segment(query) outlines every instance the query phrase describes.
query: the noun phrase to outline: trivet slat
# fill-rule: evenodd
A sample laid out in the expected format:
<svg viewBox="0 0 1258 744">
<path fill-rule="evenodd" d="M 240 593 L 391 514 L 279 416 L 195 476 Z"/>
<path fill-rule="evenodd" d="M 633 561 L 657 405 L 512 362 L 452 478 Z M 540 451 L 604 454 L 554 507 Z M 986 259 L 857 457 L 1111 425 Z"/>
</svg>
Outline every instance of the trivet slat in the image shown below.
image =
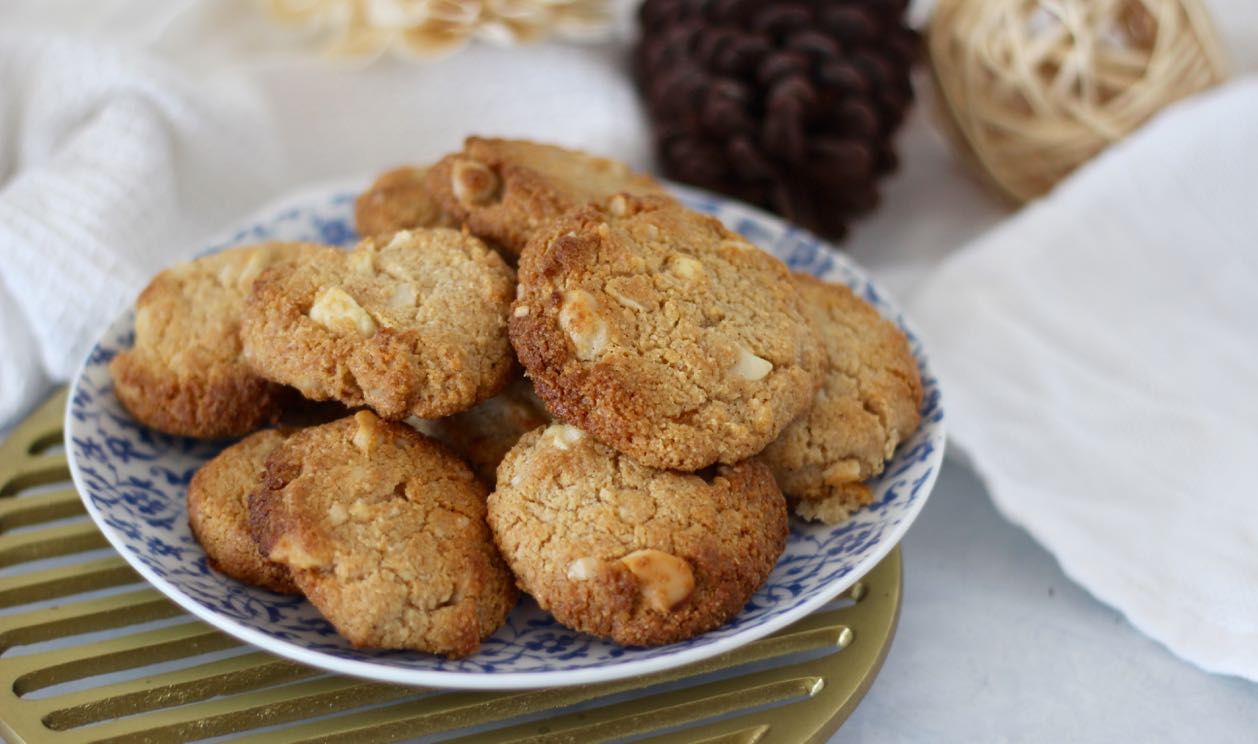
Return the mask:
<svg viewBox="0 0 1258 744">
<path fill-rule="evenodd" d="M 11 607 L 108 588 L 120 586 L 141 581 L 140 577 L 119 557 L 115 555 L 37 571 L 28 571 L 10 576 L 0 577 L 0 608 Z"/>
<path fill-rule="evenodd" d="M 260 652 L 253 652 L 177 670 L 61 695 L 38 701 L 45 723 L 54 730 L 63 730 L 113 718 L 201 701 L 220 696 L 237 694 L 320 675 L 319 671 Z"/>
<path fill-rule="evenodd" d="M 65 488 L 54 491 L 24 495 L 17 489 L 13 496 L 0 498 L 0 535 L 16 528 L 42 523 L 83 513 L 84 509 L 77 493 L 73 488 Z"/>
<path fill-rule="evenodd" d="M 16 674 L 14 689 L 20 695 L 83 678 L 151 665 L 180 658 L 184 658 L 240 646 L 241 642 L 194 620 L 152 630 L 94 642 L 89 645 L 59 649 L 16 657 L 12 667 Z"/>
<path fill-rule="evenodd" d="M 180 741 L 222 735 L 263 726 L 302 720 L 318 715 L 388 701 L 416 693 L 411 689 L 374 683 L 345 677 L 327 675 L 312 680 L 258 690 L 245 695 L 232 696 L 131 717 L 81 729 L 81 733 L 90 740 L 127 741 Z"/>
<path fill-rule="evenodd" d="M 6 535 L 0 547 L 0 568 L 37 560 L 73 554 L 108 546 L 106 540 L 92 522 L 84 520 L 76 523 L 52 526 L 38 531 L 30 531 Z"/>
<path fill-rule="evenodd" d="M 761 670 L 753 674 L 666 693 L 637 698 L 600 709 L 594 721 L 586 710 L 457 740 L 461 744 L 470 744 L 474 741 L 486 744 L 514 744 L 525 742 L 532 744 L 558 744 L 562 742 L 598 742 L 618 739 L 698 722 L 746 708 L 809 697 L 823 686 L 822 677 L 800 674 L 795 668 Z"/>
<path fill-rule="evenodd" d="M 16 646 L 140 623 L 180 614 L 181 610 L 154 589 L 141 589 L 135 591 L 84 600 L 26 612 L 0 616 L 0 651 Z"/>
</svg>

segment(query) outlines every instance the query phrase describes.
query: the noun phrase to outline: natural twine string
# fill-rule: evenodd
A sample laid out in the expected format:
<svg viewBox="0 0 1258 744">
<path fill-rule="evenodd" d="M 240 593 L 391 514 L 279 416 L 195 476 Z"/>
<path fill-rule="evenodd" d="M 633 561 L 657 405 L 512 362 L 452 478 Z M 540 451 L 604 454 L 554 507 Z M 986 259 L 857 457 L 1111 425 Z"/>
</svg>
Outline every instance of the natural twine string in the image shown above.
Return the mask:
<svg viewBox="0 0 1258 744">
<path fill-rule="evenodd" d="M 928 33 L 929 58 L 945 121 L 973 166 L 1007 196 L 1020 203 L 1047 192 L 1065 176 L 1113 142 L 1127 135 L 1165 105 L 1221 82 L 1227 73 L 1222 51 L 1206 11 L 1197 0 L 939 0 Z"/>
</svg>

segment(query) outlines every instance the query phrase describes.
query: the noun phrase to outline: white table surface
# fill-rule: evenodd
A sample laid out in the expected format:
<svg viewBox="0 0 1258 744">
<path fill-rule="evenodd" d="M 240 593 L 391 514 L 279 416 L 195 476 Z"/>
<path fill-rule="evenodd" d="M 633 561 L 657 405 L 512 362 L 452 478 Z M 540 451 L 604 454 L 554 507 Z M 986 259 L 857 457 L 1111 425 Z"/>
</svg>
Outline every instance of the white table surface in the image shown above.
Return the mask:
<svg viewBox="0 0 1258 744">
<path fill-rule="evenodd" d="M 997 513 L 984 488 L 969 469 L 949 459 L 928 502 L 903 542 L 904 588 L 901 621 L 886 663 L 870 692 L 832 741 L 839 742 L 1238 742 L 1258 740 L 1258 685 L 1236 678 L 1208 674 L 1178 659 L 1065 577 L 1051 555 Z"/>
</svg>

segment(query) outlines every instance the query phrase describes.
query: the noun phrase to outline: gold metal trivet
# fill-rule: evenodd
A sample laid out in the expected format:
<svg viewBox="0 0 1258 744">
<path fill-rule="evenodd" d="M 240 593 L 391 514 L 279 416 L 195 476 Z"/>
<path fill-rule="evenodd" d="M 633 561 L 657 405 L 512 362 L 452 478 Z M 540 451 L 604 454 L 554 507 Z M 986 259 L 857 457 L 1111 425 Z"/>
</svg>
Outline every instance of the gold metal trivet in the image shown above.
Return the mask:
<svg viewBox="0 0 1258 744">
<path fill-rule="evenodd" d="M 140 579 L 108 545 L 83 510 L 60 451 L 65 392 L 60 393 L 16 428 L 0 449 L 0 732 L 11 744 L 103 741 L 164 742 L 233 735 L 250 742 L 327 741 L 381 742 L 423 737 L 458 742 L 594 742 L 633 736 L 657 743 L 750 744 L 754 742 L 817 742 L 828 738 L 861 700 L 882 665 L 898 619 L 902 571 L 898 548 L 838 601 L 782 631 L 721 656 L 683 668 L 622 681 L 580 687 L 492 693 L 444 691 L 395 686 L 328 674 L 257 650 L 192 618 Z"/>
</svg>

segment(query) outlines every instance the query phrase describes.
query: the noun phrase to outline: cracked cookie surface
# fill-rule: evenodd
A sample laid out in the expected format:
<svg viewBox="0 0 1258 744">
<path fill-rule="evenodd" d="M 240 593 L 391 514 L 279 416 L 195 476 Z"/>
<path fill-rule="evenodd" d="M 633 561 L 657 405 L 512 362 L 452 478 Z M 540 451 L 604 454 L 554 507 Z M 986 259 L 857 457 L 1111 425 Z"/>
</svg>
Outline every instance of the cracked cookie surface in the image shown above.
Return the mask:
<svg viewBox="0 0 1258 744">
<path fill-rule="evenodd" d="M 255 279 L 269 266 L 288 257 L 308 254 L 322 247 L 310 244 L 273 242 L 232 248 L 166 269 L 155 276 L 135 301 L 135 338 L 132 348 L 118 353 L 109 365 L 116 396 L 135 419 L 153 428 L 174 435 L 214 438 L 245 435 L 278 418 L 285 403 L 297 396 L 256 374 L 243 359 L 240 332 L 242 307 Z"/>
<path fill-rule="evenodd" d="M 265 556 L 288 566 L 298 587 L 343 636 L 357 647 L 412 649 L 458 657 L 468 655 L 502 624 L 518 596 L 509 573 L 495 547 L 485 520 L 485 490 L 464 463 L 443 447 L 404 424 L 384 421 L 367 410 L 338 421 L 297 432 L 268 457 L 263 487 L 254 493 L 250 505 L 252 535 Z"/>
<path fill-rule="evenodd" d="M 805 311 L 824 342 L 827 359 L 824 380 L 808 412 L 790 425 L 762 454 L 799 516 L 832 524 L 843 522 L 852 512 L 871 501 L 872 495 L 864 481 L 879 474 L 899 443 L 917 430 L 923 390 L 918 369 L 903 332 L 845 286 L 827 283 L 808 275 L 794 274 L 793 279 L 804 301 Z"/>
<path fill-rule="evenodd" d="M 244 312 L 242 335 L 247 359 L 265 377 L 291 385 L 313 400 L 335 399 L 349 406 L 368 405 L 384 418 L 438 417 L 464 410 L 496 393 L 509 379 L 514 364 L 506 333 L 506 315 L 514 289 L 514 273 L 500 256 L 476 238 L 454 230 L 437 228 L 400 231 L 386 238 L 366 238 L 350 252 L 330 248 L 265 271 L 256 282 Z"/>
<path fill-rule="evenodd" d="M 757 453 L 808 405 L 820 381 L 822 354 L 819 339 L 805 318 L 786 266 L 714 220 L 668 201 L 619 195 L 572 211 L 537 234 L 520 259 L 518 294 L 510 315 L 510 339 L 537 392 L 553 413 L 648 466 L 696 471 L 715 462 L 734 463 Z"/>
<path fill-rule="evenodd" d="M 355 201 L 355 226 L 361 236 L 385 236 L 400 230 L 434 227 L 456 227 L 455 221 L 448 217 L 426 186 L 427 167 L 402 166 L 382 173 L 375 180 Z"/>
<path fill-rule="evenodd" d="M 187 499 L 189 524 L 194 536 L 206 551 L 211 567 L 245 583 L 281 593 L 299 592 L 287 567 L 264 558 L 251 536 L 248 512 L 249 495 L 261 485 L 266 458 L 287 437 L 282 431 L 267 429 L 253 434 L 227 448 L 197 471 L 188 486 Z"/>
<path fill-rule="evenodd" d="M 532 235 L 547 222 L 576 206 L 621 192 L 665 195 L 662 186 L 650 176 L 636 172 L 623 163 L 583 152 L 529 141 L 468 137 L 462 151 L 445 157 L 430 169 L 426 180 L 429 190 L 444 210 L 455 219 L 466 223 L 475 234 L 502 247 L 508 253 L 518 255 Z"/>
<path fill-rule="evenodd" d="M 657 645 L 679 641 L 717 627 L 736 615 L 768 576 L 785 547 L 788 526 L 785 501 L 766 465 L 752 461 L 717 468 L 711 477 L 645 468 L 569 425 L 556 423 L 526 434 L 505 458 L 498 471 L 498 489 L 489 496 L 489 521 L 497 543 L 521 586 L 563 625 L 630 645 Z"/>
</svg>

